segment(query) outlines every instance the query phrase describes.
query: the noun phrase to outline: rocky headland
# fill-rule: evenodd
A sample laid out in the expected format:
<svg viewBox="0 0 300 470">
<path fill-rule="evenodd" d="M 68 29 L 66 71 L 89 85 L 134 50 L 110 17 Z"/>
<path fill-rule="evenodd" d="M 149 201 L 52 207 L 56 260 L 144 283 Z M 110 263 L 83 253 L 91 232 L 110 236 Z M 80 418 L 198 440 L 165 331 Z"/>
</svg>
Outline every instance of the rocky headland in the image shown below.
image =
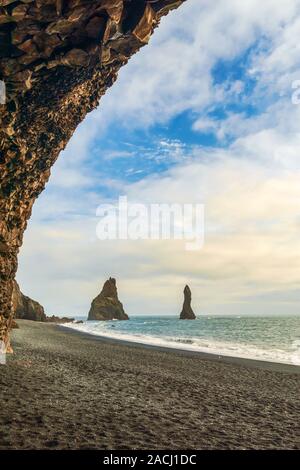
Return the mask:
<svg viewBox="0 0 300 470">
<path fill-rule="evenodd" d="M 19 319 L 35 321 L 43 322 L 58 323 L 66 323 L 73 322 L 75 318 L 63 317 L 59 317 L 55 315 L 47 316 L 42 305 L 38 302 L 23 294 L 20 289 L 18 283 L 14 280 L 13 297 L 12 295 L 13 303 L 14 318 Z M 16 327 L 16 323 L 13 319 L 12 328 Z"/>
<path fill-rule="evenodd" d="M 17 319 L 23 319 L 37 321 L 47 321 L 47 318 L 44 309 L 37 301 L 33 300 L 27 296 L 22 293 L 18 284 L 15 280 L 14 282 L 13 295 L 13 303 L 14 317 Z"/>
</svg>

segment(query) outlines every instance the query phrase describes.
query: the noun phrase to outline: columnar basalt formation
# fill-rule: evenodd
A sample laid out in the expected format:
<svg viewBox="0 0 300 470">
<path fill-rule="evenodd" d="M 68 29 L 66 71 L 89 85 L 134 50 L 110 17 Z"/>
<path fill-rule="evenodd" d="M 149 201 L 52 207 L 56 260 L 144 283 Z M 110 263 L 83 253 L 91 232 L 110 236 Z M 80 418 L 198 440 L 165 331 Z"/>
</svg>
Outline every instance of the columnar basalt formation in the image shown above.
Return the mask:
<svg viewBox="0 0 300 470">
<path fill-rule="evenodd" d="M 90 310 L 88 316 L 88 320 L 95 320 L 99 321 L 112 320 L 128 320 L 129 318 L 125 312 L 122 303 L 119 301 L 118 296 L 116 284 L 116 280 L 110 277 L 104 284 L 101 292 L 92 302 Z"/>
<path fill-rule="evenodd" d="M 21 0 L 0 0 L 0 104 L 0 164 L 0 337 L 9 352 L 9 332 L 12 320 L 12 300 L 13 282 L 17 267 L 17 255 L 22 242 L 23 234 L 35 200 L 43 189 L 49 177 L 51 167 L 85 115 L 96 107 L 101 97 L 114 82 L 118 71 L 136 51 L 147 43 L 154 29 L 159 24 L 160 18 L 185 0 Z M 4 86 L 6 90 L 6 99 L 4 104 Z"/>
<path fill-rule="evenodd" d="M 184 301 L 182 311 L 180 315 L 180 319 L 192 320 L 196 319 L 196 317 L 192 309 L 191 304 L 191 291 L 188 285 L 186 285 L 184 289 Z"/>
</svg>

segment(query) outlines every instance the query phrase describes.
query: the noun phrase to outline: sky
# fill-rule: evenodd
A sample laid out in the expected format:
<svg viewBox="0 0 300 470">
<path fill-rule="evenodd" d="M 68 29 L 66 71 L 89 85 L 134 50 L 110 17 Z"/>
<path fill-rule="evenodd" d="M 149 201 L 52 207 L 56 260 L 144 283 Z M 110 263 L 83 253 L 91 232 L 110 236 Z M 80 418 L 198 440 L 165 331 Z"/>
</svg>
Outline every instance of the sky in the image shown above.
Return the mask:
<svg viewBox="0 0 300 470">
<path fill-rule="evenodd" d="M 191 286 L 195 313 L 226 315 L 273 314 L 300 314 L 300 136 L 299 132 L 300 108 L 293 99 L 293 83 L 300 78 L 300 0 L 214 0 L 188 0 L 181 7 L 164 18 L 147 46 L 141 49 L 120 72 L 117 81 L 102 99 L 98 108 L 87 116 L 55 164 L 47 187 L 35 204 L 20 254 L 17 278 L 24 293 L 39 301 L 48 314 L 76 316 L 87 314 L 91 301 L 100 291 L 104 280 L 110 276 L 116 276 L 120 299 L 129 315 L 148 314 L 180 314 L 184 284 Z M 205 243 L 200 251 L 186 251 L 181 240 L 99 240 L 96 235 L 96 208 L 103 202 L 114 202 L 124 194 L 130 200 L 145 203 L 200 203 L 205 205 Z"/>
</svg>

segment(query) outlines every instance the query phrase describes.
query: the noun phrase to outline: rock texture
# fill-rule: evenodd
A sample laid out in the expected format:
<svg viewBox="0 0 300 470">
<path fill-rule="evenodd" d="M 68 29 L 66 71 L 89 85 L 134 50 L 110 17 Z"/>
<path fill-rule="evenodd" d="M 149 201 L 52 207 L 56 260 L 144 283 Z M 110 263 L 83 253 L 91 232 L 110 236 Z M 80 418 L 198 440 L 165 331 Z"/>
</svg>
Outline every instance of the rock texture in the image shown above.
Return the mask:
<svg viewBox="0 0 300 470">
<path fill-rule="evenodd" d="M 19 327 L 18 322 L 17 324 L 16 320 L 13 319 L 12 322 L 11 328 L 14 329 L 18 329 Z"/>
<path fill-rule="evenodd" d="M 96 320 L 100 321 L 117 319 L 118 320 L 128 320 L 129 318 L 125 312 L 122 303 L 119 301 L 118 296 L 116 284 L 116 280 L 113 278 L 109 278 L 104 284 L 101 292 L 92 302 L 90 310 L 88 316 L 88 320 Z"/>
<path fill-rule="evenodd" d="M 73 322 L 76 320 L 74 318 L 66 317 L 59 317 L 55 315 L 50 316 L 52 317 L 47 316 L 46 319 L 47 322 L 52 323 L 57 323 L 61 324 Z"/>
<path fill-rule="evenodd" d="M 186 285 L 184 289 L 184 300 L 183 307 L 182 311 L 180 315 L 180 319 L 191 320 L 197 319 L 192 309 L 191 304 L 191 291 L 188 285 Z"/>
<path fill-rule="evenodd" d="M 16 281 L 14 281 L 13 295 L 12 296 L 14 316 L 17 319 L 23 319 L 37 321 L 46 321 L 46 315 L 42 306 L 38 302 L 31 299 L 23 294 L 22 293 Z"/>
<path fill-rule="evenodd" d="M 44 309 L 37 301 L 33 300 L 27 296 L 22 293 L 18 284 L 15 280 L 13 286 L 12 302 L 13 308 L 13 317 L 11 325 L 11 328 L 17 328 L 16 323 L 14 319 L 21 319 L 44 322 L 57 323 L 66 323 L 73 322 L 75 318 L 63 317 L 59 317 L 54 315 L 50 316 L 46 316 Z"/>
<path fill-rule="evenodd" d="M 4 340 L 8 352 L 10 348 L 8 331 L 11 327 L 13 282 L 17 267 L 17 255 L 22 242 L 23 234 L 35 200 L 43 189 L 49 177 L 51 167 L 79 124 L 88 112 L 94 109 L 105 92 L 115 81 L 118 71 L 138 49 L 146 44 L 162 16 L 180 5 L 184 0 L 6 0 L 1 0 L 0 6 L 0 90 L 6 89 L 6 102 L 0 105 L 0 340 Z"/>
</svg>

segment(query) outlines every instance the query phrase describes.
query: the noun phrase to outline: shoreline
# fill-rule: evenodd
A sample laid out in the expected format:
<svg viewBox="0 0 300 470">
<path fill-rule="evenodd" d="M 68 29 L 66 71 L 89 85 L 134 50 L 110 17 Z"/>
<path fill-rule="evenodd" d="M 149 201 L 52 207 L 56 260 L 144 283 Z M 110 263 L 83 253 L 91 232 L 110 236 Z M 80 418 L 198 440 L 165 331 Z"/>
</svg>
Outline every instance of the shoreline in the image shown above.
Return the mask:
<svg viewBox="0 0 300 470">
<path fill-rule="evenodd" d="M 269 365 L 250 361 L 211 357 L 199 353 L 147 346 L 98 337 L 68 329 L 58 325 L 19 320 L 19 329 L 14 330 L 12 336 L 13 354 L 7 355 L 7 364 L 0 367 L 0 450 L 44 449 L 53 450 L 182 450 L 201 450 L 300 449 L 299 426 L 300 396 L 300 376 L 298 372 L 273 370 Z"/>
<path fill-rule="evenodd" d="M 106 342 L 113 344 L 121 344 L 132 347 L 151 349 L 163 352 L 177 353 L 189 356 L 194 356 L 204 360 L 233 364 L 249 367 L 260 368 L 260 369 L 286 373 L 300 374 L 300 365 L 269 361 L 253 358 L 247 358 L 215 353 L 210 353 L 202 351 L 191 350 L 178 347 L 170 347 L 162 345 L 157 345 L 124 339 L 117 338 L 106 336 L 98 335 L 63 325 L 58 325 L 56 326 L 71 334 L 74 333 L 85 337 L 91 337 L 97 340 Z"/>
</svg>

